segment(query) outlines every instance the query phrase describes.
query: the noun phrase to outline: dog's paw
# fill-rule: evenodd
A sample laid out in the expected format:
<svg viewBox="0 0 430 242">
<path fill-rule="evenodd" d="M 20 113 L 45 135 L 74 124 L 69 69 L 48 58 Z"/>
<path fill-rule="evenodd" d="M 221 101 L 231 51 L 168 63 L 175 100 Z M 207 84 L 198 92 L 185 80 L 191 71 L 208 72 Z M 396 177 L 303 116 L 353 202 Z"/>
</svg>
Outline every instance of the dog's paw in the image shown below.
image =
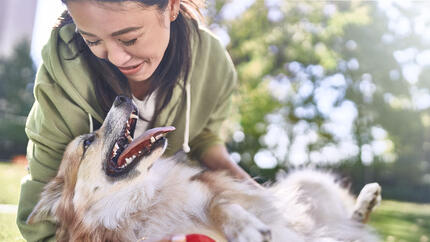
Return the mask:
<svg viewBox="0 0 430 242">
<path fill-rule="evenodd" d="M 381 188 L 379 184 L 377 183 L 371 183 L 364 186 L 359 195 L 357 198 L 355 207 L 354 211 L 352 215 L 352 219 L 362 222 L 367 222 L 369 218 L 369 216 L 374 207 L 380 203 L 381 199 Z"/>
<path fill-rule="evenodd" d="M 223 222 L 223 226 L 225 235 L 228 241 L 235 242 L 270 242 L 272 238 L 271 232 L 270 228 L 254 215 L 248 212 L 241 207 L 235 204 L 233 204 L 224 206 L 225 211 L 228 215 Z"/>
<path fill-rule="evenodd" d="M 245 223 L 240 224 L 236 224 L 236 227 L 231 229 L 231 233 L 226 234 L 228 241 L 235 242 L 270 242 L 272 239 L 271 231 L 270 228 L 257 219 L 254 221 L 250 220 Z"/>
</svg>

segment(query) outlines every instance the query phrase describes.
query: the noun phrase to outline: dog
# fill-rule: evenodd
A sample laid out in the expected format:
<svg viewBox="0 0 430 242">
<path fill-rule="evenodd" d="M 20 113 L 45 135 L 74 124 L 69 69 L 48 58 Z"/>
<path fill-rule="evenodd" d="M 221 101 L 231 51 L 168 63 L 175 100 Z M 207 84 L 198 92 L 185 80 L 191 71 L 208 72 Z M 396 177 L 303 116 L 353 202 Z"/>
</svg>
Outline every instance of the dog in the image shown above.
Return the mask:
<svg viewBox="0 0 430 242">
<path fill-rule="evenodd" d="M 369 227 L 364 224 L 373 208 L 380 200 L 381 187 L 376 183 L 367 184 L 356 199 L 345 189 L 335 182 L 335 176 L 329 173 L 312 169 L 295 170 L 273 185 L 261 188 L 248 181 L 240 181 L 221 171 L 209 171 L 183 163 L 184 156 L 179 154 L 172 157 L 162 157 L 167 145 L 166 134 L 174 130 L 174 127 L 161 127 L 148 130 L 138 137 L 134 137 L 134 130 L 138 117 L 136 108 L 130 99 L 125 97 L 117 97 L 101 128 L 95 132 L 77 137 L 67 146 L 57 176 L 46 185 L 39 201 L 26 222 L 30 224 L 53 216 L 58 225 L 56 236 L 59 241 L 135 241 L 162 238 L 168 235 L 197 233 L 205 234 L 218 241 L 258 242 L 267 241 L 378 241 L 378 237 Z"/>
</svg>

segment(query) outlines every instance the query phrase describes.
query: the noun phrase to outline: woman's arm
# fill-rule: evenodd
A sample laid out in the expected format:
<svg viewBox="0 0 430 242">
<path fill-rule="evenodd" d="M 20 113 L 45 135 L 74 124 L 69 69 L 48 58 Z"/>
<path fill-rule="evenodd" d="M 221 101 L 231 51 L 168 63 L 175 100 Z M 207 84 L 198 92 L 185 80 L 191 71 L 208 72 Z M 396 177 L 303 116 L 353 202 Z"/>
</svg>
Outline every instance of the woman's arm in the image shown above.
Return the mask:
<svg viewBox="0 0 430 242">
<path fill-rule="evenodd" d="M 233 176 L 239 179 L 252 181 L 250 182 L 260 187 L 260 185 L 251 178 L 248 173 L 247 173 L 238 165 L 231 159 L 225 145 L 221 144 L 215 144 L 207 149 L 203 155 L 201 159 L 202 163 L 211 170 L 225 170 L 229 172 Z"/>
</svg>

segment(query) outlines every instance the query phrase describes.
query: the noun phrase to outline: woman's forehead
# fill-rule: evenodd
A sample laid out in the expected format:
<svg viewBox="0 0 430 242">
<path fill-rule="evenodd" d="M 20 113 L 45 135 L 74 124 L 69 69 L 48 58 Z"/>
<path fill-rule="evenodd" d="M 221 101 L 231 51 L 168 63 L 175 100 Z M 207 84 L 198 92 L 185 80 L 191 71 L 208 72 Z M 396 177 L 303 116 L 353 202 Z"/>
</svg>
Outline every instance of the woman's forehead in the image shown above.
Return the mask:
<svg viewBox="0 0 430 242">
<path fill-rule="evenodd" d="M 68 9 L 79 30 L 97 35 L 101 33 L 104 35 L 113 33 L 129 27 L 143 27 L 146 25 L 150 25 L 159 21 L 160 12 L 156 6 L 146 7 L 145 8 L 139 3 L 132 1 L 120 2 L 122 3 L 113 2 L 81 1 L 75 1 L 68 3 Z"/>
</svg>

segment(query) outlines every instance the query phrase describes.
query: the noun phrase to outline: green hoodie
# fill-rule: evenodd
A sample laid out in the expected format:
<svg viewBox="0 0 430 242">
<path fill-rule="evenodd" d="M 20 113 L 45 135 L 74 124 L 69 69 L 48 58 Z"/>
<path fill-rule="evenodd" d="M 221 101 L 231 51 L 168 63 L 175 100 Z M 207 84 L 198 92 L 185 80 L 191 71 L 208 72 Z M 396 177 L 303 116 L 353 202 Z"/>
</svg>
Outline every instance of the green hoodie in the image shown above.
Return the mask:
<svg viewBox="0 0 430 242">
<path fill-rule="evenodd" d="M 76 27 L 72 24 L 68 24 L 59 29 L 53 29 L 49 42 L 42 50 L 43 64 L 38 71 L 35 83 L 34 94 L 36 99 L 28 118 L 25 131 L 30 141 L 27 148 L 27 157 L 29 161 L 30 174 L 22 182 L 17 221 L 18 226 L 24 238 L 30 241 L 38 241 L 55 240 L 55 224 L 53 220 L 41 222 L 30 226 L 25 221 L 37 202 L 44 185 L 56 175 L 66 145 L 76 136 L 90 132 L 90 117 L 102 124 L 105 114 L 98 104 L 95 94 L 94 87 L 90 79 L 90 71 L 85 59 L 80 55 L 76 58 L 69 58 L 78 54 L 78 48 L 72 40 Z M 197 41 L 197 34 L 193 35 L 192 48 L 192 65 L 187 82 L 190 83 L 190 96 L 189 133 L 185 131 L 187 117 L 187 99 L 183 92 L 189 94 L 182 82 L 177 84 L 174 89 L 172 99 L 155 121 L 155 126 L 165 126 L 170 125 L 176 127 L 176 131 L 169 135 L 169 146 L 167 150 L 167 155 L 171 155 L 182 148 L 182 143 L 187 144 L 187 133 L 189 137 L 191 150 L 190 155 L 194 158 L 199 159 L 208 147 L 222 142 L 218 135 L 221 124 L 228 116 L 228 112 L 231 101 L 231 95 L 235 88 L 236 80 L 236 72 L 229 56 L 218 40 L 206 30 L 201 28 L 199 31 L 201 40 Z"/>
</svg>

